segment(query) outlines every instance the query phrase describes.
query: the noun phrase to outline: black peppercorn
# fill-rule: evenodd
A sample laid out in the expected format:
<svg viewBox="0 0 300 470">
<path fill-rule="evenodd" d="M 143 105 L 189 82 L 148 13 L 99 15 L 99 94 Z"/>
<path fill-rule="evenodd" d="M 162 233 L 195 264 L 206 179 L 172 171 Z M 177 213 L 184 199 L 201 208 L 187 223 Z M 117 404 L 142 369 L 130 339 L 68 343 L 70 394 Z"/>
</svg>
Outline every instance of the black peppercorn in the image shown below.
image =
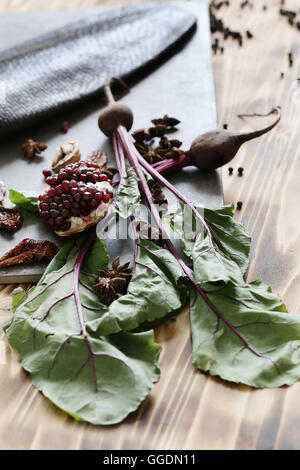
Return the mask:
<svg viewBox="0 0 300 470">
<path fill-rule="evenodd" d="M 229 174 L 232 175 L 233 173 L 233 169 L 234 168 L 230 167 L 228 169 Z"/>
<path fill-rule="evenodd" d="M 240 201 L 238 201 L 237 204 L 237 210 L 241 210 L 243 203 Z"/>
<path fill-rule="evenodd" d="M 243 167 L 239 167 L 238 170 L 239 177 L 240 176 L 244 175 L 243 174 L 243 170 L 244 171 Z"/>
</svg>

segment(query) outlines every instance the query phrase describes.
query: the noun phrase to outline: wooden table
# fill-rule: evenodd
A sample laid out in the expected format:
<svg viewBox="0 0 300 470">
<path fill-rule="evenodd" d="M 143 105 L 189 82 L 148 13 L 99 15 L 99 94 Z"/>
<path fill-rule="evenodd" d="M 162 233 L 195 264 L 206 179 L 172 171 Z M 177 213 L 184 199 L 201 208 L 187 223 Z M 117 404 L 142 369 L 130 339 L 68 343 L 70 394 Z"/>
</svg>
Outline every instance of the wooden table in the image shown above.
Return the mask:
<svg viewBox="0 0 300 470">
<path fill-rule="evenodd" d="M 137 412 L 120 425 L 107 428 L 95 427 L 75 422 L 62 413 L 38 393 L 17 361 L 17 354 L 9 349 L 3 334 L 0 338 L 0 377 L 1 403 L 7 403 L 0 416 L 0 449 L 127 449 L 131 448 L 170 449 L 300 449 L 300 382 L 291 387 L 272 390 L 257 390 L 229 384 L 195 371 L 191 364 L 191 350 L 187 313 L 182 313 L 172 325 L 163 326 L 156 331 L 157 339 L 164 347 L 161 359 L 162 378 L 149 398 Z M 260 126 L 261 120 L 242 122 L 235 117 L 239 112 L 266 111 L 275 105 L 281 105 L 283 109 L 282 124 L 274 131 L 260 140 L 251 142 L 240 151 L 233 163 L 235 175 L 229 176 L 226 167 L 223 173 L 225 203 L 243 200 L 243 209 L 235 216 L 242 221 L 253 238 L 251 264 L 248 275 L 249 280 L 258 278 L 272 285 L 273 289 L 282 295 L 291 313 L 299 313 L 300 268 L 300 223 L 298 218 L 300 198 L 299 120 L 300 98 L 297 88 L 298 57 L 300 53 L 300 32 L 289 26 L 286 20 L 278 14 L 280 0 L 255 0 L 255 7 L 240 8 L 241 0 L 231 0 L 231 6 L 222 8 L 218 13 L 230 27 L 244 32 L 249 29 L 255 38 L 247 40 L 241 49 L 235 41 L 226 40 L 224 54 L 214 55 L 214 66 L 219 124 L 228 123 L 231 129 Z M 1 0 L 0 11 L 23 11 L 31 9 L 80 7 L 120 3 L 113 0 L 77 0 L 45 2 L 41 0 Z M 3 325 L 10 317 L 11 292 L 15 286 L 0 286 L 0 321 Z M 289 0 L 286 7 L 297 9 L 298 0 Z M 288 53 L 293 50 L 294 66 L 289 68 Z M 237 177 L 238 166 L 244 166 L 244 177 Z M 267 11 L 263 11 L 263 4 L 269 5 Z M 282 71 L 286 78 L 279 78 Z"/>
</svg>

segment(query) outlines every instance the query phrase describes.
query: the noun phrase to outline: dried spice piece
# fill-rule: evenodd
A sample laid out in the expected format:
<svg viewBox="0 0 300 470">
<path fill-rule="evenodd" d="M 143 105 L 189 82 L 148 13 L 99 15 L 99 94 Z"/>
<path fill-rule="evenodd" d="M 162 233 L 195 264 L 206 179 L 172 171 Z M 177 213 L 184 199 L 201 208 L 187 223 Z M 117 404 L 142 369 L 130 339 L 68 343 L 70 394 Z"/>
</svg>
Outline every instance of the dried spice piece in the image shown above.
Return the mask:
<svg viewBox="0 0 300 470">
<path fill-rule="evenodd" d="M 292 67 L 293 65 L 293 56 L 292 52 L 289 52 L 288 55 L 289 67 Z"/>
<path fill-rule="evenodd" d="M 166 128 L 172 128 L 178 125 L 181 121 L 173 117 L 169 117 L 168 115 L 164 115 L 163 118 L 152 119 L 151 121 L 155 126 L 160 125 L 164 125 L 168 127 Z"/>
<path fill-rule="evenodd" d="M 41 142 L 37 142 L 32 139 L 27 139 L 23 145 L 22 144 L 21 149 L 25 157 L 30 159 L 37 155 L 37 154 L 41 154 L 43 151 L 47 149 L 47 145 L 45 143 Z"/>
<path fill-rule="evenodd" d="M 0 204 L 2 203 L 5 198 L 6 192 L 6 187 L 3 181 L 1 179 L 0 181 Z"/>
<path fill-rule="evenodd" d="M 229 167 L 228 169 L 229 175 L 232 175 L 233 173 L 233 167 Z"/>
<path fill-rule="evenodd" d="M 219 10 L 221 7 L 226 6 L 228 7 L 230 4 L 229 0 L 223 0 L 217 3 L 214 2 L 216 1 L 212 1 L 211 4 L 211 6 L 216 9 Z"/>
<path fill-rule="evenodd" d="M 243 169 L 243 167 L 239 167 L 238 170 L 238 172 L 239 176 L 243 176 L 244 167 Z"/>
<path fill-rule="evenodd" d="M 246 35 L 248 39 L 252 39 L 253 38 L 253 34 L 248 30 L 246 31 Z"/>
<path fill-rule="evenodd" d="M 167 198 L 166 197 L 161 187 L 158 183 L 154 182 L 150 185 L 150 188 L 153 200 L 155 204 L 159 205 L 168 204 Z"/>
<path fill-rule="evenodd" d="M 16 231 L 21 227 L 22 223 L 22 215 L 17 209 L 13 209 L 7 208 L 0 206 L 0 229 L 2 229 L 10 231 Z"/>
<path fill-rule="evenodd" d="M 253 4 L 248 0 L 244 0 L 240 5 L 241 10 L 242 9 L 246 7 L 246 6 L 250 6 L 248 7 L 253 8 Z"/>
<path fill-rule="evenodd" d="M 226 123 L 223 124 L 223 129 L 227 130 L 228 128 L 228 124 Z"/>
<path fill-rule="evenodd" d="M 107 153 L 102 150 L 95 150 L 90 153 L 86 159 L 86 161 L 88 161 L 94 164 L 100 168 L 105 167 L 107 164 Z"/>
<path fill-rule="evenodd" d="M 151 138 L 160 137 L 164 136 L 167 130 L 167 125 L 162 123 L 149 128 L 149 131 Z"/>
<path fill-rule="evenodd" d="M 101 169 L 102 173 L 103 173 L 110 179 L 114 178 L 113 177 L 118 171 L 116 168 L 112 167 L 107 167 L 107 153 L 102 150 L 95 150 L 90 153 L 86 159 L 86 161 L 95 165 Z"/>
<path fill-rule="evenodd" d="M 57 173 L 63 168 L 71 163 L 75 163 L 79 161 L 81 157 L 81 153 L 79 148 L 79 144 L 76 140 L 71 140 L 66 142 L 61 146 L 57 149 L 54 157 L 52 161 L 51 167 L 54 172 Z"/>
<path fill-rule="evenodd" d="M 46 240 L 42 240 L 24 239 L 17 245 L 15 247 L 0 258 L 0 268 L 4 268 L 12 266 L 21 265 L 25 265 L 37 263 L 47 261 L 51 261 L 58 251 L 59 251 L 55 243 Z"/>
<path fill-rule="evenodd" d="M 111 270 L 103 270 L 99 271 L 100 275 L 97 283 L 94 287 L 94 289 L 102 303 L 108 306 L 115 300 L 116 300 L 127 292 L 128 285 L 131 279 L 132 275 L 132 269 L 128 267 L 130 263 L 128 262 L 121 266 L 119 256 L 113 261 Z"/>
<path fill-rule="evenodd" d="M 297 12 L 295 11 L 284 9 L 280 9 L 279 12 L 280 15 L 286 17 L 288 22 L 291 26 L 294 26 L 294 21 L 297 15 Z"/>
<path fill-rule="evenodd" d="M 132 135 L 136 142 L 141 143 L 144 141 L 148 141 L 151 140 L 151 136 L 149 130 L 150 129 L 138 129 L 132 133 Z"/>
<path fill-rule="evenodd" d="M 241 210 L 242 209 L 242 205 L 243 205 L 242 201 L 238 201 L 237 204 L 237 210 Z"/>
</svg>

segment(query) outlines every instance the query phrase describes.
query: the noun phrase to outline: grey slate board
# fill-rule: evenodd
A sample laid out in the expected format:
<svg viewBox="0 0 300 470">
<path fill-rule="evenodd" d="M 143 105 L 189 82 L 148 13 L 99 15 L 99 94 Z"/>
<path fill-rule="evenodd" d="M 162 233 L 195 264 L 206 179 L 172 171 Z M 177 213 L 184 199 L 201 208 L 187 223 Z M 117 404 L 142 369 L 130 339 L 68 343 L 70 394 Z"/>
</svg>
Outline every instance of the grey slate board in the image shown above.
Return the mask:
<svg viewBox="0 0 300 470">
<path fill-rule="evenodd" d="M 167 114 L 175 116 L 183 122 L 174 136 L 183 141 L 183 148 L 188 148 L 192 140 L 201 133 L 216 127 L 216 113 L 211 58 L 211 45 L 207 4 L 203 2 L 175 2 L 182 7 L 190 9 L 198 18 L 197 31 L 182 49 L 150 74 L 141 78 L 132 86 L 131 93 L 121 99 L 134 110 L 135 120 L 134 125 L 135 129 L 149 125 L 152 118 Z M 48 167 L 56 148 L 67 139 L 75 138 L 79 141 L 83 158 L 91 151 L 97 148 L 102 148 L 107 151 L 113 164 L 112 150 L 109 141 L 98 131 L 97 118 L 103 102 L 99 96 L 99 102 L 93 101 L 53 119 L 37 128 L 19 134 L 14 138 L 0 144 L 0 178 L 6 182 L 7 187 L 22 191 L 43 191 L 45 187 L 41 173 L 42 169 Z M 0 16 L 0 49 L 15 45 L 21 41 L 92 14 L 100 9 L 77 10 L 4 14 Z M 201 173 L 197 169 L 189 168 L 179 174 L 168 177 L 189 199 L 211 207 L 217 207 L 223 203 L 220 171 Z M 24 238 L 51 239 L 60 244 L 61 240 L 50 232 L 46 227 L 33 216 L 26 216 L 22 229 L 12 235 L 0 233 L 0 256 L 13 247 Z M 0 283 L 32 282 L 38 280 L 45 266 L 38 265 L 0 270 Z M 45 141 L 49 146 L 43 157 L 38 157 L 30 163 L 21 157 L 19 147 L 29 137 Z M 115 242 L 109 242 L 109 249 L 112 254 L 121 252 L 125 258 L 129 248 L 128 242 L 122 242 L 121 246 L 117 246 Z M 71 125 L 69 133 L 65 136 L 60 133 L 60 124 L 67 119 Z"/>
</svg>

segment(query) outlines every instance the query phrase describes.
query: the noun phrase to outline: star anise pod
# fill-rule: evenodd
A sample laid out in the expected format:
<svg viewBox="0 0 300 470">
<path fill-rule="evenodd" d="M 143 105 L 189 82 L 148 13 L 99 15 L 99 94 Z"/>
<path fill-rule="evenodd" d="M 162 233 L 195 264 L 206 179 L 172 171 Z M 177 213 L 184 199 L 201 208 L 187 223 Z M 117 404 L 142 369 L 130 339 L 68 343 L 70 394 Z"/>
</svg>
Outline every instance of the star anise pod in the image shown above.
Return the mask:
<svg viewBox="0 0 300 470">
<path fill-rule="evenodd" d="M 153 150 L 149 150 L 148 152 L 143 155 L 144 159 L 150 164 L 152 165 L 153 164 L 163 160 L 164 157 L 157 152 L 158 151 Z"/>
<path fill-rule="evenodd" d="M 153 119 L 151 122 L 155 125 L 158 125 L 163 124 L 169 128 L 172 128 L 179 124 L 181 122 L 177 119 L 172 117 L 170 117 L 167 115 L 166 115 L 162 118 Z"/>
<path fill-rule="evenodd" d="M 161 187 L 158 183 L 154 182 L 153 182 L 150 187 L 151 192 L 154 203 L 160 205 L 164 204 L 168 204 L 167 198 L 166 197 Z"/>
<path fill-rule="evenodd" d="M 151 140 L 151 136 L 149 131 L 150 130 L 145 128 L 143 129 L 139 129 L 133 132 L 132 135 L 136 142 L 140 143 Z"/>
<path fill-rule="evenodd" d="M 185 153 L 181 150 L 175 147 L 172 147 L 170 151 L 167 154 L 166 152 L 165 158 L 168 159 L 178 158 L 180 156 L 184 154 Z"/>
<path fill-rule="evenodd" d="M 94 287 L 95 291 L 102 303 L 106 305 L 110 305 L 113 301 L 118 299 L 122 295 L 126 294 L 128 285 L 131 279 L 132 275 L 132 271 L 129 267 L 129 262 L 122 265 L 120 263 L 119 256 L 113 261 L 111 270 L 100 270 L 99 273 L 100 275 L 97 283 Z"/>
<path fill-rule="evenodd" d="M 37 142 L 32 139 L 27 139 L 23 145 L 21 147 L 22 153 L 23 151 L 24 156 L 30 159 L 34 157 L 36 154 L 40 154 L 45 150 L 47 149 L 47 145 L 45 143 L 41 142 Z"/>
<path fill-rule="evenodd" d="M 167 126 L 164 124 L 158 124 L 153 127 L 151 127 L 150 126 L 149 131 L 151 138 L 160 137 L 161 137 L 165 134 L 167 130 Z"/>
</svg>

